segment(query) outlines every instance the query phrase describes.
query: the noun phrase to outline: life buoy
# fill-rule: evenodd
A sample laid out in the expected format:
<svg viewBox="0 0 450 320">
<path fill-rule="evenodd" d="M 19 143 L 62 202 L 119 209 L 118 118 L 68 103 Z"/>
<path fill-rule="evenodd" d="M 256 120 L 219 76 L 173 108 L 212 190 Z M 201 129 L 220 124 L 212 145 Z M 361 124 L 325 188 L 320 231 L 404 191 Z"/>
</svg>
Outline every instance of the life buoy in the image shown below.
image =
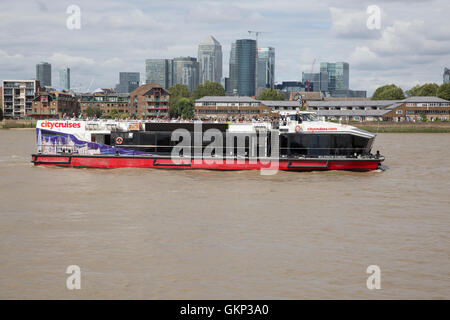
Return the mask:
<svg viewBox="0 0 450 320">
<path fill-rule="evenodd" d="M 119 145 L 123 143 L 123 138 L 119 136 L 118 138 L 117 136 L 115 140 L 117 145 L 118 143 Z"/>
<path fill-rule="evenodd" d="M 295 132 L 298 133 L 302 130 L 302 129 L 301 125 L 297 125 L 295 128 Z"/>
</svg>

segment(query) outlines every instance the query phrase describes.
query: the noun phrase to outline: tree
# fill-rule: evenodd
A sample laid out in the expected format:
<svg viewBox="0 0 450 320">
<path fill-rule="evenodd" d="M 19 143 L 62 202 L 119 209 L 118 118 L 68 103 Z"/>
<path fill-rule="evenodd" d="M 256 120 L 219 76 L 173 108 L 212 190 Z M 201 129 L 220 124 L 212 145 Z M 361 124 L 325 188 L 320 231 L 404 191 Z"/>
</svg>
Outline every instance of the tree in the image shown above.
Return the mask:
<svg viewBox="0 0 450 320">
<path fill-rule="evenodd" d="M 4 120 L 3 119 L 3 111 L 1 107 L 0 109 L 0 121 Z"/>
<path fill-rule="evenodd" d="M 205 81 L 204 83 L 199 85 L 194 91 L 192 95 L 194 99 L 199 99 L 205 96 L 225 96 L 225 91 L 223 87 L 220 83 L 216 82 L 209 81 Z"/>
<path fill-rule="evenodd" d="M 182 117 L 184 119 L 192 119 L 194 116 L 194 103 L 192 99 L 188 98 L 182 98 L 178 100 L 176 105 L 175 108 L 177 115 L 178 116 Z"/>
<path fill-rule="evenodd" d="M 376 90 L 373 95 L 372 94 L 371 100 L 400 100 L 405 99 L 405 97 L 402 89 L 393 84 L 389 84 L 389 85 L 382 86 L 376 89 Z"/>
<path fill-rule="evenodd" d="M 421 88 L 421 86 L 419 85 L 415 85 L 414 87 L 410 89 L 405 92 L 408 97 L 415 96 L 419 96 L 419 92 Z"/>
<path fill-rule="evenodd" d="M 178 117 L 179 115 L 177 111 L 177 107 L 178 101 L 182 98 L 189 98 L 190 94 L 189 90 L 186 85 L 178 84 L 176 84 L 171 87 L 168 90 L 170 94 L 170 103 L 169 112 L 172 117 Z"/>
<path fill-rule="evenodd" d="M 420 121 L 425 122 L 427 122 L 427 118 L 425 113 L 421 113 L 420 116 Z"/>
<path fill-rule="evenodd" d="M 99 107 L 88 107 L 86 110 L 86 115 L 89 117 L 95 117 L 100 118 L 103 112 Z"/>
<path fill-rule="evenodd" d="M 105 118 L 116 119 L 116 118 L 123 119 L 127 118 L 129 115 L 126 113 L 122 113 L 120 112 L 116 109 L 112 109 L 111 111 L 104 115 Z"/>
<path fill-rule="evenodd" d="M 258 96 L 258 100 L 275 100 L 279 101 L 281 100 L 285 100 L 285 95 L 279 92 L 275 89 L 266 89 L 262 91 L 262 93 Z"/>
<path fill-rule="evenodd" d="M 437 95 L 438 97 L 446 100 L 450 100 L 450 83 L 444 83 L 439 87 L 437 91 Z"/>
<path fill-rule="evenodd" d="M 424 84 L 420 89 L 418 95 L 421 96 L 436 96 L 439 86 L 435 83 L 427 83 L 429 84 Z"/>
<path fill-rule="evenodd" d="M 406 91 L 406 95 L 410 97 L 413 96 L 436 96 L 439 87 L 437 84 L 433 83 L 428 83 L 421 86 L 417 85 L 410 89 L 411 90 Z"/>
</svg>

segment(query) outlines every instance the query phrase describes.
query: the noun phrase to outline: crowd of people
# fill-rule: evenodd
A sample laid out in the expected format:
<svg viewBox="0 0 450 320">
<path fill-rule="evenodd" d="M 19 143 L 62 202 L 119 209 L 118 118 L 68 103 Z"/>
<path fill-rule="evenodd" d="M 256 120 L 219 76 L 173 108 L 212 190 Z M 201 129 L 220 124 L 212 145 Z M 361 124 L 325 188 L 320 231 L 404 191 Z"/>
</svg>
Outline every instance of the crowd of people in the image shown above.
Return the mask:
<svg viewBox="0 0 450 320">
<path fill-rule="evenodd" d="M 267 116 L 263 117 L 255 116 L 243 116 L 239 117 L 231 116 L 200 116 L 196 115 L 190 119 L 184 119 L 180 117 L 175 118 L 168 116 L 149 116 L 142 119 L 138 119 L 137 117 L 121 118 L 116 118 L 112 120 L 119 121 L 144 120 L 154 122 L 188 123 L 199 122 L 197 121 L 212 123 L 251 123 L 274 122 L 279 120 Z M 64 114 L 61 120 L 70 120 L 101 121 L 105 121 L 109 119 L 103 118 L 97 118 L 96 116 L 90 117 L 80 114 L 77 117 L 74 113 L 70 116 Z"/>
</svg>

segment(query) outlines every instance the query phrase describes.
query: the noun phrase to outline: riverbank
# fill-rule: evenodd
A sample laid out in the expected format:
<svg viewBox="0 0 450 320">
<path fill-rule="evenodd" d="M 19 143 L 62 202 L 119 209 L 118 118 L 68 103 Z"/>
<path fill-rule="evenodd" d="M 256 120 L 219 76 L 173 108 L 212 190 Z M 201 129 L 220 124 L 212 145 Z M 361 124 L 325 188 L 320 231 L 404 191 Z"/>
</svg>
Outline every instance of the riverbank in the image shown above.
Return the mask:
<svg viewBox="0 0 450 320">
<path fill-rule="evenodd" d="M 450 133 L 450 121 L 445 122 L 425 122 L 407 123 L 385 122 L 349 122 L 348 124 L 370 132 L 379 133 Z M 17 129 L 36 128 L 36 120 L 4 120 L 0 122 L 0 129 Z"/>
<path fill-rule="evenodd" d="M 2 120 L 4 121 L 0 121 L 0 129 L 16 129 L 31 128 L 35 128 L 36 126 L 36 120 Z"/>
<path fill-rule="evenodd" d="M 450 133 L 450 122 L 434 122 L 406 123 L 384 122 L 366 122 L 364 123 L 356 122 L 354 123 L 349 123 L 349 124 L 359 128 L 365 130 L 376 133 Z"/>
</svg>

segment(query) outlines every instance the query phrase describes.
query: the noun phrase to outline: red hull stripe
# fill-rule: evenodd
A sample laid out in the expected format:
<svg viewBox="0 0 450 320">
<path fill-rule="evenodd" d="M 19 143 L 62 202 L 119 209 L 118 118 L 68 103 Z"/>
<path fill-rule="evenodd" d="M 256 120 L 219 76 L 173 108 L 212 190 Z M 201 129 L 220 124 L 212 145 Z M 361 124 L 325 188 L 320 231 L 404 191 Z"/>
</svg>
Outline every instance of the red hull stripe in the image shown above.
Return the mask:
<svg viewBox="0 0 450 320">
<path fill-rule="evenodd" d="M 171 159 L 163 158 L 141 158 L 137 157 L 105 156 L 62 156 L 32 155 L 32 162 L 36 165 L 54 165 L 70 167 L 114 168 L 134 167 L 151 168 L 198 169 L 231 170 L 248 170 L 275 169 L 293 171 L 318 170 L 376 170 L 381 160 L 376 159 L 364 160 L 347 160 L 343 159 L 317 160 L 281 160 L 270 163 L 266 161 L 232 160 L 225 160 L 221 161 L 213 160 L 195 160 L 185 159 L 176 161 Z"/>
</svg>

